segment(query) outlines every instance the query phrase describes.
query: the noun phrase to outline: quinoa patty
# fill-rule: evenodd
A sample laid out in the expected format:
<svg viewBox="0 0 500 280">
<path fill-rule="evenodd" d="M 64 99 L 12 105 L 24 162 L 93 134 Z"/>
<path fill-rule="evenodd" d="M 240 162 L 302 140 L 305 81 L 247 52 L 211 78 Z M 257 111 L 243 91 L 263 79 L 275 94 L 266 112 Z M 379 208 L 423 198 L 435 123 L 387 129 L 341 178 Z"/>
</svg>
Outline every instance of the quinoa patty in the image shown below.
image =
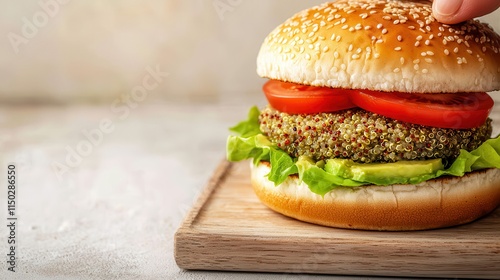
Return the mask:
<svg viewBox="0 0 500 280">
<path fill-rule="evenodd" d="M 402 160 L 411 160 L 441 158 L 448 161 L 458 157 L 461 148 L 470 151 L 476 148 L 492 136 L 491 118 L 478 128 L 457 130 L 431 127 L 407 123 L 392 119 L 360 109 L 351 109 L 333 113 L 323 113 L 307 115 L 290 115 L 267 107 L 262 112 L 259 118 L 261 131 L 275 144 L 290 155 L 296 157 L 303 155 L 309 156 L 316 160 L 332 158 L 349 158 L 357 162 L 392 162 Z"/>
</svg>

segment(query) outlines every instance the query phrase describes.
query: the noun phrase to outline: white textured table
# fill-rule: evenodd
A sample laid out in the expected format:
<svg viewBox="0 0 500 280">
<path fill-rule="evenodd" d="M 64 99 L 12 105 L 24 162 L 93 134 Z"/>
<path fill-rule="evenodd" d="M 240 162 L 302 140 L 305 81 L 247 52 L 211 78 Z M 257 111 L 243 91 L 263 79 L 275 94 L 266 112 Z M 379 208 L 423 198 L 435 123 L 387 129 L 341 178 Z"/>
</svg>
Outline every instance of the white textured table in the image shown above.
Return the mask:
<svg viewBox="0 0 500 280">
<path fill-rule="evenodd" d="M 7 194 L 6 179 L 7 163 L 16 162 L 19 173 L 16 211 L 17 273 L 7 271 L 6 255 L 8 251 L 7 237 L 9 233 L 6 226 L 0 226 L 0 253 L 3 257 L 0 263 L 0 279 L 250 279 L 328 278 L 324 276 L 190 271 L 183 271 L 176 266 L 173 256 L 173 235 L 188 210 L 216 166 L 224 156 L 227 127 L 244 118 L 249 106 L 240 104 L 238 106 L 215 104 L 211 105 L 142 104 L 136 108 L 129 108 L 128 114 L 103 105 L 55 106 L 0 106 L 0 139 L 1 177 L 0 204 L 2 224 L 7 224 Z M 500 123 L 499 110 L 494 110 L 493 118 Z"/>
</svg>

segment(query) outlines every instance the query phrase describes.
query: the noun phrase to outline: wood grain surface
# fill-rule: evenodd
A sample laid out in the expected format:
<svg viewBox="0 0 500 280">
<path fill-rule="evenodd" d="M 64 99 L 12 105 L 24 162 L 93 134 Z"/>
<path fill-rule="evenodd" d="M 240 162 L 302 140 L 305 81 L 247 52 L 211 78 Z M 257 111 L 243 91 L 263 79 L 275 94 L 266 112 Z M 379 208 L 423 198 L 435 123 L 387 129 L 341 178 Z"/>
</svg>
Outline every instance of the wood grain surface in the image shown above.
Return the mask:
<svg viewBox="0 0 500 280">
<path fill-rule="evenodd" d="M 432 277 L 473 278 L 500 279 L 500 208 L 486 217 L 470 224 L 444 229 L 409 232 L 379 232 L 330 228 L 301 222 L 274 212 L 259 202 L 250 185 L 249 162 L 232 163 L 222 161 L 197 202 L 175 234 L 175 260 L 182 269 L 209 270 L 247 271 L 349 275 Z"/>
</svg>

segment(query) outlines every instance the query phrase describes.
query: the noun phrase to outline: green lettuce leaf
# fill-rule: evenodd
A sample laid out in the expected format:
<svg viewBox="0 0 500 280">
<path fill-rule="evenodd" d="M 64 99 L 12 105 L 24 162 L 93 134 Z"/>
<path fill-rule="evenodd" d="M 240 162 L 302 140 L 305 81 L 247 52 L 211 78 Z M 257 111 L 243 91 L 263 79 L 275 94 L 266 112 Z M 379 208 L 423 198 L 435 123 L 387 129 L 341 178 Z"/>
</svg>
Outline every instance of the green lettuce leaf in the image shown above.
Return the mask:
<svg viewBox="0 0 500 280">
<path fill-rule="evenodd" d="M 234 132 L 241 137 L 248 137 L 263 133 L 260 130 L 259 120 L 258 119 L 260 114 L 260 110 L 255 106 L 249 110 L 249 111 L 247 120 L 241 122 L 234 126 L 229 129 L 230 131 Z"/>
<path fill-rule="evenodd" d="M 280 149 L 276 147 L 264 136 L 260 130 L 258 119 L 260 112 L 257 107 L 252 107 L 249 112 L 247 120 L 240 122 L 229 130 L 239 135 L 229 137 L 227 143 L 227 159 L 230 161 L 238 161 L 251 158 L 255 164 L 263 160 L 272 162 L 270 173 L 268 175 L 268 179 L 278 185 L 284 182 L 288 175 L 297 174 L 298 170 L 294 160 L 290 156 Z"/>
<path fill-rule="evenodd" d="M 262 161 L 270 161 L 270 152 L 272 145 L 270 141 L 262 134 L 258 134 L 247 138 L 236 136 L 229 136 L 226 147 L 227 151 L 226 153 L 228 161 L 239 161 L 247 159 L 253 159 L 254 165 Z"/>
<path fill-rule="evenodd" d="M 268 175 L 268 179 L 278 185 L 284 182 L 289 175 L 296 174 L 298 173 L 298 168 L 296 164 L 292 158 L 282 150 L 275 148 L 270 150 L 271 157 L 270 155 L 270 162 L 275 164 L 271 164 L 271 169 Z"/>
<path fill-rule="evenodd" d="M 476 149 L 470 152 L 464 151 L 466 150 L 461 150 L 460 154 L 451 165 L 448 169 L 437 172 L 437 177 L 445 175 L 458 176 L 462 176 L 466 173 L 471 171 L 489 168 L 500 168 L 500 136 L 495 137 L 486 141 Z"/>
<path fill-rule="evenodd" d="M 299 178 L 305 183 L 306 183 L 311 191 L 322 196 L 337 187 L 343 186 L 348 187 L 353 187 L 360 186 L 366 184 L 366 183 L 356 181 L 346 178 L 341 177 L 330 173 L 326 171 L 322 166 L 322 162 L 315 163 L 311 158 L 305 157 L 299 157 L 297 162 Z"/>
</svg>

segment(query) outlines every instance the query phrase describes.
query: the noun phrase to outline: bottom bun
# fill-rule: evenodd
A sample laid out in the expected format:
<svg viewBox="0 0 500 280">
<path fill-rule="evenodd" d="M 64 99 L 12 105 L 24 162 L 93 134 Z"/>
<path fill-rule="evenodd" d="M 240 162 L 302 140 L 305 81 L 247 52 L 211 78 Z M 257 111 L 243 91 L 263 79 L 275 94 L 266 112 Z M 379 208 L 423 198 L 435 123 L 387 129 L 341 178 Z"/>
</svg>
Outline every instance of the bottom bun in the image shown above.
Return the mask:
<svg viewBox="0 0 500 280">
<path fill-rule="evenodd" d="M 379 186 L 371 185 L 359 187 L 339 187 L 322 196 L 311 192 L 306 184 L 300 181 L 297 176 L 290 176 L 281 184 L 277 186 L 266 177 L 270 170 L 269 162 L 262 162 L 256 166 L 252 164 L 251 180 L 254 190 L 259 199 L 270 208 L 284 215 L 300 220 L 321 225 L 342 228 L 390 231 L 420 230 L 447 227 L 467 223 L 477 219 L 491 212 L 500 205 L 500 169 L 488 169 L 468 173 L 462 177 L 445 177 L 424 182 L 414 185 L 401 185 Z"/>
</svg>

